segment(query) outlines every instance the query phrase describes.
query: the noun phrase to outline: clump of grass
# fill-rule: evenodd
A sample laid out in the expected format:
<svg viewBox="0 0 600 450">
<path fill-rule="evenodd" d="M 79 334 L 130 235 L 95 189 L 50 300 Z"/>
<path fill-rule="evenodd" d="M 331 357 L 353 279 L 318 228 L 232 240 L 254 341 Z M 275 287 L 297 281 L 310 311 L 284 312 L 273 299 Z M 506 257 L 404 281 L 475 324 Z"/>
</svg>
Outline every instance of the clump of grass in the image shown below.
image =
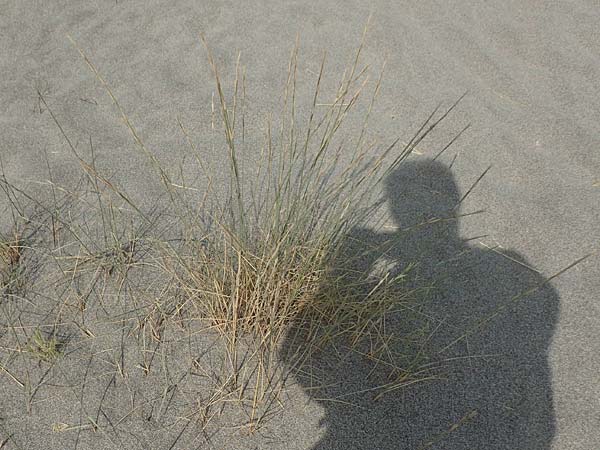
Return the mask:
<svg viewBox="0 0 600 450">
<path fill-rule="evenodd" d="M 22 243 L 18 235 L 11 239 L 4 239 L 0 240 L 0 272 L 2 275 L 2 285 L 4 286 L 9 283 L 10 275 L 16 271 L 21 259 L 22 249 Z"/>
<path fill-rule="evenodd" d="M 15 232 L 9 237 L 0 237 L 0 295 L 9 296 L 19 293 L 25 285 L 23 263 L 22 265 L 23 252 L 25 248 L 25 243 L 20 233 Z"/>
<path fill-rule="evenodd" d="M 61 354 L 59 340 L 54 336 L 45 336 L 39 329 L 35 329 L 26 347 L 26 351 L 35 357 L 43 361 L 51 362 L 57 359 Z"/>
<path fill-rule="evenodd" d="M 180 282 L 178 286 L 201 319 L 207 320 L 220 332 L 228 350 L 232 386 L 248 386 L 248 371 L 254 383 L 250 417 L 251 428 L 261 422 L 256 413 L 259 403 L 265 401 L 285 377 L 280 371 L 280 344 L 289 331 L 303 322 L 301 351 L 287 361 L 286 369 L 301 370 L 303 361 L 329 341 L 344 336 L 350 352 L 368 341 L 371 348 L 377 348 L 378 357 L 385 357 L 388 338 L 384 325 L 386 314 L 416 301 L 419 292 L 402 287 L 406 274 L 383 273 L 375 282 L 371 274 L 351 272 L 352 258 L 360 259 L 361 255 L 343 255 L 349 232 L 366 225 L 381 226 L 383 201 L 379 185 L 385 177 L 408 157 L 414 148 L 457 104 L 433 122 L 432 115 L 404 148 L 397 148 L 399 139 L 380 147 L 368 139 L 369 116 L 381 85 L 381 73 L 368 96 L 368 67 L 360 67 L 362 44 L 332 96 L 334 100 L 322 111 L 318 106 L 327 93 L 322 92 L 326 61 L 321 61 L 308 112 L 303 117 L 297 110 L 298 46 L 292 51 L 279 124 L 266 123 L 266 140 L 254 174 L 248 174 L 239 162 L 244 150 L 243 113 L 237 109 L 245 102 L 244 71 L 237 67 L 231 100 L 227 100 L 218 68 L 207 45 L 209 61 L 213 71 L 230 173 L 230 183 L 225 204 L 205 211 L 212 226 L 207 229 L 204 222 L 187 221 L 186 235 L 204 238 L 188 242 L 185 254 L 168 247 L 164 254 L 168 268 Z M 362 110 L 361 125 L 353 137 L 345 135 L 343 126 L 366 95 L 368 99 Z"/>
<path fill-rule="evenodd" d="M 3 267 L 8 267 L 8 268 L 16 266 L 19 262 L 21 257 L 21 250 L 22 246 L 18 234 L 13 240 L 9 241 L 4 240 L 0 241 L 0 260 L 2 261 Z"/>
<path fill-rule="evenodd" d="M 364 39 L 333 92 L 325 91 L 326 57 L 322 58 L 307 108 L 300 105 L 298 44 L 292 49 L 280 114 L 276 122 L 266 119 L 266 136 L 256 166 L 250 168 L 241 161 L 249 148 L 245 127 L 246 86 L 244 69 L 237 64 L 232 92 L 228 94 L 211 51 L 206 47 L 215 82 L 217 104 L 224 140 L 223 150 L 229 171 L 228 185 L 215 188 L 207 161 L 182 122 L 180 128 L 199 167 L 205 171 L 208 186 L 199 202 L 185 193 L 196 188 L 175 180 L 146 146 L 106 82 L 81 49 L 81 55 L 107 91 L 142 154 L 150 159 L 168 197 L 170 239 L 164 238 L 162 228 L 125 193 L 79 154 L 40 92 L 40 98 L 88 177 L 97 206 L 86 200 L 81 203 L 94 210 L 100 226 L 103 243 L 96 243 L 88 225 L 52 216 L 74 242 L 56 245 L 55 260 L 69 262 L 70 268 L 61 267 L 64 277 L 72 281 L 86 273 L 107 278 L 118 272 L 120 276 L 118 295 L 126 284 L 128 296 L 136 286 L 126 283 L 131 266 L 160 273 L 166 284 L 152 306 L 140 307 L 144 315 L 138 326 L 146 355 L 146 329 L 159 347 L 166 326 L 184 316 L 191 325 L 218 332 L 227 358 L 215 392 L 203 406 L 204 420 L 217 403 L 237 403 L 247 415 L 247 426 L 251 431 L 259 427 L 279 400 L 288 375 L 300 372 L 306 360 L 333 341 L 343 340 L 347 352 L 357 352 L 389 368 L 391 381 L 382 386 L 388 393 L 397 385 L 424 375 L 415 361 L 401 368 L 388 348 L 391 337 L 385 325 L 388 314 L 400 310 L 407 313 L 422 293 L 405 285 L 408 269 L 399 274 L 391 270 L 375 275 L 352 269 L 365 254 L 346 255 L 348 236 L 355 230 L 368 225 L 378 230 L 385 219 L 381 183 L 454 108 L 458 101 L 434 121 L 435 109 L 408 143 L 399 148 L 400 138 L 383 145 L 372 139 L 368 131 L 371 112 L 381 86 L 383 69 L 372 83 L 369 67 L 360 62 Z M 58 356 L 57 342 L 36 332 L 30 341 L 31 351 L 47 361 Z M 148 250 L 142 264 L 135 255 L 142 241 Z M 281 348 L 283 341 L 297 343 L 286 349 Z M 144 373 L 150 372 L 150 363 L 143 362 Z M 382 255 L 387 248 L 368 249 Z M 129 209 L 125 215 L 115 200 Z M 142 226 L 134 228 L 132 214 Z M 85 198 L 71 191 L 72 198 Z M 85 307 L 80 307 L 83 322 Z M 96 282 L 89 282 L 91 292 Z"/>
</svg>

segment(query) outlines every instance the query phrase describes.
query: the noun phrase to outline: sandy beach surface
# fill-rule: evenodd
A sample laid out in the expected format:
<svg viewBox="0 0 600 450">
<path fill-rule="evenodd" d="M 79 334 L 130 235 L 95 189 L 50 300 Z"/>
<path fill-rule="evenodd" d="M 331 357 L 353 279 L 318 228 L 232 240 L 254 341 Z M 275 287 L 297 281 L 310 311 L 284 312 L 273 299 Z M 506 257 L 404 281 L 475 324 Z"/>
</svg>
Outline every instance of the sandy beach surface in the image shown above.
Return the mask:
<svg viewBox="0 0 600 450">
<path fill-rule="evenodd" d="M 40 97 L 40 93 L 77 149 L 88 159 L 92 142 L 99 168 L 142 205 L 152 205 L 161 188 L 148 174 L 153 168 L 138 150 L 107 94 L 68 36 L 72 38 L 100 71 L 146 144 L 165 166 L 177 171 L 185 141 L 177 121 L 184 122 L 220 178 L 223 158 L 214 142 L 224 142 L 210 129 L 215 86 L 200 35 L 204 33 L 228 88 L 233 84 L 238 53 L 247 73 L 247 133 L 258 145 L 241 156 L 244 167 L 252 168 L 259 157 L 265 115 L 279 104 L 291 49 L 299 36 L 299 90 L 312 86 L 325 50 L 330 83 L 336 80 L 352 59 L 368 17 L 372 16 L 361 60 L 376 72 L 387 61 L 380 93 L 372 114 L 372 137 L 380 142 L 407 141 L 439 102 L 444 109 L 468 92 L 453 114 L 415 150 L 414 161 L 430 159 L 467 123 L 471 127 L 439 160 L 451 170 L 431 173 L 449 190 L 462 196 L 489 165 L 493 166 L 462 204 L 463 212 L 485 209 L 485 213 L 463 218 L 452 236 L 458 248 L 475 248 L 468 281 L 457 276 L 447 288 L 444 314 L 452 317 L 485 306 L 487 297 L 512 295 L 519 286 L 551 276 L 586 254 L 593 255 L 539 290 L 524 310 L 517 310 L 498 324 L 499 330 L 473 339 L 480 352 L 513 354 L 514 359 L 492 359 L 481 372 L 462 370 L 457 381 L 410 389 L 376 405 L 366 404 L 358 411 L 312 399 L 302 381 L 291 387 L 284 407 L 262 429 L 251 435 L 230 426 L 234 418 L 218 419 L 204 431 L 188 419 L 191 401 L 203 382 L 185 374 L 193 354 L 210 355 L 208 340 L 158 350 L 164 368 L 144 378 L 132 363 L 127 377 L 114 381 L 110 358 L 93 352 L 122 346 L 122 336 L 109 336 L 110 324 L 99 324 L 94 334 L 106 341 L 101 344 L 81 339 L 82 352 L 51 371 L 46 364 L 17 363 L 8 343 L 12 336 L 2 316 L 0 369 L 0 448 L 12 449 L 294 449 L 467 449 L 588 450 L 600 448 L 600 26 L 600 5 L 595 0 L 474 2 L 460 1 L 193 1 L 0 1 L 0 158 L 8 181 L 42 195 L 49 193 L 47 180 L 69 184 L 82 170 Z M 403 205 L 393 178 L 387 183 L 389 205 L 393 218 L 401 222 Z M 359 368 L 347 367 L 328 376 L 347 378 L 348 388 L 366 376 Z M 35 305 L 29 305 L 23 324 L 36 320 Z M 6 231 L 12 220 L 4 208 L 0 222 Z M 131 349 L 132 362 L 146 350 Z M 426 260 L 423 267 L 433 270 L 436 260 Z M 496 245 L 504 254 L 484 251 Z M 0 192 L 1 208 L 9 205 Z M 486 236 L 466 242 L 459 239 Z"/>
</svg>

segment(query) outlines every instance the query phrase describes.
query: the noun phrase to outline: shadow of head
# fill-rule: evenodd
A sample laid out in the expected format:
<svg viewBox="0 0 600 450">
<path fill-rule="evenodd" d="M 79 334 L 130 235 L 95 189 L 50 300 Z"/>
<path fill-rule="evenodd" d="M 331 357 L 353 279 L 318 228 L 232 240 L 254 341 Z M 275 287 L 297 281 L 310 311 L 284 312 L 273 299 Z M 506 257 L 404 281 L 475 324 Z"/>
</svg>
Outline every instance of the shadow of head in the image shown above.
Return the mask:
<svg viewBox="0 0 600 450">
<path fill-rule="evenodd" d="M 365 317 L 331 313 L 298 318 L 292 325 L 282 347 L 282 357 L 296 380 L 324 409 L 325 436 L 315 448 L 389 449 L 408 448 L 434 448 L 549 449 L 554 429 L 551 382 L 547 354 L 558 310 L 558 297 L 537 272 L 530 270 L 521 255 L 508 251 L 491 251 L 468 245 L 459 237 L 456 213 L 460 194 L 451 171 L 441 163 L 429 160 L 407 161 L 393 171 L 385 181 L 385 193 L 390 215 L 395 224 L 395 231 L 383 231 L 364 228 L 352 230 L 344 239 L 339 252 L 330 260 L 339 286 L 332 299 L 329 280 L 323 290 L 329 302 L 347 303 L 351 297 L 353 308 L 374 301 L 372 293 L 384 277 L 395 280 L 384 294 L 389 306 L 376 311 L 367 322 L 373 326 L 373 332 L 356 341 L 348 330 Z M 539 286 L 524 299 L 514 301 L 520 293 Z M 320 331 L 330 337 L 313 345 Z"/>
<path fill-rule="evenodd" d="M 404 229 L 418 226 L 439 218 L 446 218 L 452 214 L 453 210 L 459 202 L 459 191 L 453 175 L 446 166 L 438 162 L 430 160 L 420 160 L 405 162 L 388 176 L 385 183 L 386 196 L 391 215 L 397 226 Z M 451 226 L 455 230 L 454 222 L 446 222 L 447 226 Z"/>
</svg>

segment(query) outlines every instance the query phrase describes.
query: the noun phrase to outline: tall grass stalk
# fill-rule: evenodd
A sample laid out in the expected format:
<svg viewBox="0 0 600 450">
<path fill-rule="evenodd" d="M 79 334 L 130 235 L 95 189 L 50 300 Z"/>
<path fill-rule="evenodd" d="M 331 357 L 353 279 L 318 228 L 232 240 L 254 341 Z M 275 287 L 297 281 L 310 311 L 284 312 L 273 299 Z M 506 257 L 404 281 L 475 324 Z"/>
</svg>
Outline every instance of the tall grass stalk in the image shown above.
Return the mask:
<svg viewBox="0 0 600 450">
<path fill-rule="evenodd" d="M 179 239 L 164 239 L 148 230 L 153 221 L 131 198 L 89 164 L 76 151 L 53 113 L 52 117 L 93 185 L 111 192 L 138 215 L 149 235 L 144 238 L 154 248 L 149 264 L 167 276 L 176 293 L 168 298 L 175 303 L 169 309 L 159 301 L 153 311 L 169 311 L 173 314 L 186 313 L 219 333 L 227 353 L 228 369 L 227 382 L 218 389 L 229 389 L 248 413 L 248 427 L 255 429 L 278 400 L 288 374 L 302 369 L 305 360 L 333 340 L 344 339 L 350 350 L 362 351 L 361 344 L 368 342 L 370 357 L 380 362 L 387 357 L 389 337 L 385 324 L 389 311 L 406 308 L 407 312 L 419 293 L 402 286 L 407 273 L 382 273 L 375 282 L 369 274 L 350 272 L 353 257 L 342 253 L 350 232 L 363 226 L 381 226 L 383 200 L 380 185 L 387 175 L 410 155 L 413 149 L 454 109 L 458 101 L 434 121 L 437 107 L 405 147 L 399 147 L 400 137 L 384 147 L 369 139 L 369 120 L 382 82 L 383 68 L 371 84 L 370 67 L 360 62 L 365 36 L 333 92 L 323 91 L 326 78 L 326 54 L 322 56 L 307 111 L 299 103 L 299 42 L 292 48 L 278 122 L 267 117 L 265 142 L 253 173 L 243 164 L 240 151 L 246 148 L 246 72 L 238 59 L 230 101 L 213 54 L 203 38 L 215 82 L 216 96 L 230 178 L 223 202 L 223 188 L 214 186 L 207 159 L 181 121 L 179 126 L 199 167 L 205 172 L 207 183 L 200 203 L 189 199 L 185 191 L 198 189 L 183 183 L 177 184 L 146 145 L 100 73 L 78 46 L 78 51 L 108 93 L 142 154 L 149 158 L 167 192 L 175 223 L 170 228 L 181 231 Z M 303 342 L 283 366 L 280 357 L 282 339 L 291 332 Z M 416 363 L 408 369 L 392 368 L 401 374 L 399 384 L 418 378 L 423 371 Z M 343 125 L 358 120 L 357 132 L 351 133 Z M 117 211 L 111 206 L 100 206 L 104 224 L 104 211 Z M 334 97 L 324 108 L 320 102 L 327 97 Z M 394 361 L 388 358 L 386 364 L 394 367 Z M 153 329 L 154 337 L 161 333 Z"/>
</svg>

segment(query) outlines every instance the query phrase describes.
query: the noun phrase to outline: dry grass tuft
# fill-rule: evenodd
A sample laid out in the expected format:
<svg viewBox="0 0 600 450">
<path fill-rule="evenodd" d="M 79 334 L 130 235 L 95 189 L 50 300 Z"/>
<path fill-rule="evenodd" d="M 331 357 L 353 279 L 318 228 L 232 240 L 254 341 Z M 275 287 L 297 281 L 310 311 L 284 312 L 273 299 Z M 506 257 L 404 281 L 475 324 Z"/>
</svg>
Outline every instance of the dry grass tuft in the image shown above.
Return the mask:
<svg viewBox="0 0 600 450">
<path fill-rule="evenodd" d="M 58 339 L 54 336 L 46 336 L 37 328 L 33 333 L 25 350 L 35 357 L 47 362 L 51 362 L 60 356 L 59 343 Z"/>
<path fill-rule="evenodd" d="M 290 375 L 301 373 L 306 361 L 332 344 L 342 353 L 356 353 L 387 373 L 376 393 L 379 397 L 431 375 L 419 351 L 400 361 L 389 348 L 395 338 L 386 325 L 389 315 L 401 311 L 405 318 L 416 317 L 404 338 L 407 346 L 418 348 L 427 338 L 427 325 L 415 307 L 427 290 L 411 288 L 406 282 L 412 266 L 398 273 L 391 268 L 375 275 L 354 270 L 363 254 L 346 254 L 351 232 L 366 226 L 381 228 L 385 215 L 380 184 L 457 105 L 458 101 L 434 121 L 435 109 L 410 141 L 399 148 L 400 138 L 383 146 L 369 137 L 369 119 L 381 85 L 383 69 L 372 82 L 369 67 L 360 61 L 365 37 L 333 92 L 326 91 L 326 58 L 322 58 L 309 103 L 300 105 L 298 44 L 292 49 L 278 121 L 266 120 L 264 145 L 254 168 L 242 161 L 250 146 L 246 134 L 246 77 L 238 59 L 232 90 L 227 92 L 215 61 L 207 45 L 208 59 L 214 73 L 216 105 L 224 138 L 223 155 L 229 170 L 226 186 L 215 186 L 207 162 L 182 121 L 178 124 L 206 181 L 197 187 L 175 179 L 146 146 L 105 80 L 80 48 L 81 55 L 108 94 L 141 153 L 149 159 L 169 201 L 161 212 L 145 210 L 96 167 L 93 143 L 90 139 L 91 163 L 78 151 L 41 93 L 39 97 L 83 171 L 84 184 L 75 189 L 60 188 L 51 180 L 52 204 L 41 207 L 50 219 L 43 226 L 50 237 L 43 252 L 59 275 L 50 281 L 60 300 L 49 308 L 42 325 L 55 329 L 70 323 L 85 343 L 102 339 L 102 330 L 112 327 L 120 334 L 119 349 L 100 350 L 89 357 L 104 353 L 114 373 L 106 388 L 105 396 L 116 379 L 128 380 L 133 369 L 150 378 L 155 370 L 168 377 L 167 346 L 181 346 L 195 334 L 218 335 L 226 357 L 217 373 L 203 359 L 193 359 L 185 376 L 193 373 L 207 381 L 211 394 L 199 393 L 191 415 L 203 428 L 228 405 L 237 405 L 245 416 L 243 427 L 252 432 L 261 426 L 281 404 L 284 386 Z M 44 361 L 55 361 L 62 353 L 57 339 L 43 335 L 37 328 L 30 336 L 26 349 Z M 1 262 L 7 270 L 19 264 L 22 246 L 18 237 L 0 245 Z M 164 390 L 159 411 L 179 384 L 172 382 Z M 133 353 L 141 355 L 132 370 L 127 345 L 135 346 Z M 65 215 L 59 196 L 67 198 L 72 209 Z M 104 317 L 102 325 L 90 319 L 91 310 Z M 375 248 L 368 251 L 382 255 L 388 248 Z M 200 190 L 201 199 L 187 195 Z"/>
</svg>

